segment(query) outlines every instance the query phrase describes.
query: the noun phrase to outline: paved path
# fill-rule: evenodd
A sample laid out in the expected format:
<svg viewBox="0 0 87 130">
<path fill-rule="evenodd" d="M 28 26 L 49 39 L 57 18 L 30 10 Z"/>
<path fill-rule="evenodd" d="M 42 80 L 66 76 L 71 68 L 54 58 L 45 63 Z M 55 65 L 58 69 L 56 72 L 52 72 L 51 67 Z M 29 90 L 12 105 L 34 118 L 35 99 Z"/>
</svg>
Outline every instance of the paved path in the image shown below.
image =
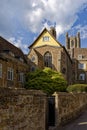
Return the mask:
<svg viewBox="0 0 87 130">
<path fill-rule="evenodd" d="M 87 111 L 85 111 L 79 118 L 68 124 L 64 126 L 60 129 L 58 130 L 87 130 Z"/>
</svg>

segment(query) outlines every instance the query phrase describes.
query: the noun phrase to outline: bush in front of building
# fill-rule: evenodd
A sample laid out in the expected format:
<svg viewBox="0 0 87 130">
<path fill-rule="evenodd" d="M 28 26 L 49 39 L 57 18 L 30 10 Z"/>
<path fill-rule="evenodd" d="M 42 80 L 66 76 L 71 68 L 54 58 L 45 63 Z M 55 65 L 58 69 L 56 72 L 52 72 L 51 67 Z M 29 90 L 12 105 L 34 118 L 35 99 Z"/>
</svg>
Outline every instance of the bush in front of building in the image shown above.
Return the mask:
<svg viewBox="0 0 87 130">
<path fill-rule="evenodd" d="M 87 92 L 87 84 L 73 84 L 75 85 L 71 85 L 67 87 L 67 91 L 70 92 L 79 92 L 77 93 L 83 92 Z"/>
<path fill-rule="evenodd" d="M 34 72 L 30 72 L 26 75 L 26 79 L 25 88 L 28 89 L 32 89 L 41 90 L 49 95 L 53 94 L 55 91 L 61 92 L 65 92 L 66 91 L 67 83 L 63 76 L 62 75 L 62 74 L 52 70 L 53 69 L 47 68 L 46 68 L 42 70 L 39 69 Z"/>
</svg>

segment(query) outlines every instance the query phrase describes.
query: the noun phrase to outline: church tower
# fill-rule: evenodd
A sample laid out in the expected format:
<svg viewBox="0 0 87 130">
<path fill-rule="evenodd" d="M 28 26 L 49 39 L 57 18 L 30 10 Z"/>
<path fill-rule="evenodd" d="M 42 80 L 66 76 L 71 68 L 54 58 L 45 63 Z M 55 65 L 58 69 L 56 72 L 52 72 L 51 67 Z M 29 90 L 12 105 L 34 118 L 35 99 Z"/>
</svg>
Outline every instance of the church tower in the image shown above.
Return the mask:
<svg viewBox="0 0 87 130">
<path fill-rule="evenodd" d="M 73 55 L 73 49 L 76 48 L 80 48 L 81 47 L 80 44 L 80 33 L 78 32 L 76 36 L 71 36 L 69 37 L 67 32 L 66 34 L 66 48 L 72 59 Z"/>
</svg>

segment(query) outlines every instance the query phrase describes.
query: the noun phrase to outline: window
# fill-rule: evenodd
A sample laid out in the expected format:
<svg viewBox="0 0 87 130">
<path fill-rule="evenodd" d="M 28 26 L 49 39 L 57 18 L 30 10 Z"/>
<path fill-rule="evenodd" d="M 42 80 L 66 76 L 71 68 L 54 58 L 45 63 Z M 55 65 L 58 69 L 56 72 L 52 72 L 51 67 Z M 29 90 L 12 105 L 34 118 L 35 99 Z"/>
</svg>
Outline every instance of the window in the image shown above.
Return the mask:
<svg viewBox="0 0 87 130">
<path fill-rule="evenodd" d="M 31 68 L 31 72 L 34 72 L 36 69 L 33 65 Z"/>
<path fill-rule="evenodd" d="M 85 74 L 83 73 L 79 75 L 79 80 L 85 80 Z"/>
<path fill-rule="evenodd" d="M 44 56 L 44 64 L 47 68 L 48 67 L 52 68 L 52 56 L 50 52 L 46 52 Z"/>
<path fill-rule="evenodd" d="M 31 61 L 34 62 L 35 62 L 35 56 L 32 56 Z"/>
<path fill-rule="evenodd" d="M 85 69 L 85 64 L 83 63 L 79 63 L 78 66 L 79 69 Z"/>
<path fill-rule="evenodd" d="M 10 51 L 9 53 L 13 58 L 15 56 L 13 52 Z"/>
<path fill-rule="evenodd" d="M 44 36 L 43 39 L 43 41 L 49 41 L 49 36 Z"/>
<path fill-rule="evenodd" d="M 19 81 L 23 83 L 24 81 L 24 73 L 20 72 L 19 75 Z"/>
<path fill-rule="evenodd" d="M 24 58 L 19 57 L 21 58 L 19 58 L 21 62 L 25 61 L 22 59 Z"/>
<path fill-rule="evenodd" d="M 13 80 L 13 69 L 12 68 L 8 68 L 7 73 L 7 79 L 9 80 Z"/>
<path fill-rule="evenodd" d="M 80 55 L 82 54 L 78 55 L 78 60 L 81 60 L 82 59 L 82 55 Z"/>
<path fill-rule="evenodd" d="M 0 79 L 2 76 L 2 64 L 0 64 Z"/>
</svg>

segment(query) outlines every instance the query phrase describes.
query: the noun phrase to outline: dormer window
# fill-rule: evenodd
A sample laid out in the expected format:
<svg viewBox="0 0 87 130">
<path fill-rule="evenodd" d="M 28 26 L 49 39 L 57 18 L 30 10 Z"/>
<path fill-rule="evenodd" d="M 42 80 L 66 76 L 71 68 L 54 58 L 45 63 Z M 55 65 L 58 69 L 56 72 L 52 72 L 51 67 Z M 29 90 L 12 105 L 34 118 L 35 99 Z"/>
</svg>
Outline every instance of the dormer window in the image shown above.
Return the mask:
<svg viewBox="0 0 87 130">
<path fill-rule="evenodd" d="M 9 53 L 10 50 L 6 49 L 2 51 L 5 53 Z"/>
<path fill-rule="evenodd" d="M 44 36 L 43 39 L 44 43 L 46 41 L 49 41 L 49 36 Z"/>
<path fill-rule="evenodd" d="M 19 57 L 21 56 L 16 56 L 14 57 L 18 59 L 22 62 L 24 62 L 23 58 Z"/>
<path fill-rule="evenodd" d="M 4 53 L 8 54 L 13 57 L 15 56 L 13 52 L 9 50 L 3 50 Z"/>
</svg>

